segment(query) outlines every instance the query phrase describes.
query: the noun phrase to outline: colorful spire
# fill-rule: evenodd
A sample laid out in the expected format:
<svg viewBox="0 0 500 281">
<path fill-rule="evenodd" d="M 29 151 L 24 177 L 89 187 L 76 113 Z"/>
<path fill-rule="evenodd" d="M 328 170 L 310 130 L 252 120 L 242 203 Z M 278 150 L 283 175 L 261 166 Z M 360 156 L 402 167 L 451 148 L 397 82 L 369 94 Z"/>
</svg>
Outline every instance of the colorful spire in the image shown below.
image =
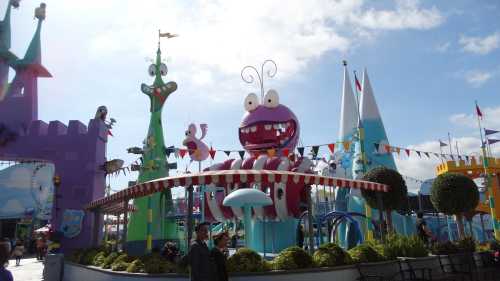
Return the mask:
<svg viewBox="0 0 500 281">
<path fill-rule="evenodd" d="M 349 75 L 347 68 L 347 64 L 344 64 L 344 72 L 342 93 L 341 112 L 340 116 L 339 137 L 339 141 L 352 141 L 352 136 L 356 130 L 358 117 L 357 114 L 357 107 L 353 92 Z"/>
<path fill-rule="evenodd" d="M 2 53 L 9 50 L 11 46 L 11 25 L 10 21 L 11 9 L 12 4 L 11 6 L 10 0 L 5 14 L 5 16 L 2 22 L 0 22 L 0 52 Z"/>
<path fill-rule="evenodd" d="M 42 65 L 41 50 L 41 32 L 42 22 L 45 18 L 45 5 L 43 2 L 39 7 L 35 9 L 35 16 L 38 20 L 37 28 L 23 59 L 18 60 L 13 63 L 13 68 L 29 68 L 33 70 L 37 75 L 37 77 L 52 77 L 46 68 Z"/>
<path fill-rule="evenodd" d="M 367 171 L 376 166 L 384 166 L 391 169 L 396 169 L 395 162 L 392 153 L 387 153 L 384 149 L 384 144 L 389 144 L 387 136 L 373 92 L 366 68 L 363 73 L 362 90 L 360 101 L 360 114 L 364 130 L 365 150 L 368 164 L 366 168 Z M 375 143 L 379 144 L 380 149 L 377 151 L 374 145 Z"/>
</svg>

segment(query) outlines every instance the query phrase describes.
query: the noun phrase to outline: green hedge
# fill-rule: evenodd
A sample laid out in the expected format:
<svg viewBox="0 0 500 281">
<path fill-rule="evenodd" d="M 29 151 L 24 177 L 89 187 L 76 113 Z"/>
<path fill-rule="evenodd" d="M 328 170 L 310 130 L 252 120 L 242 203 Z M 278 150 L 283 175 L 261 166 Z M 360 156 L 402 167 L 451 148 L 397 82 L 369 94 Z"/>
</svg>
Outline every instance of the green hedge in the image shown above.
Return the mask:
<svg viewBox="0 0 500 281">
<path fill-rule="evenodd" d="M 375 262 L 384 261 L 385 259 L 373 246 L 367 243 L 365 243 L 357 246 L 353 248 L 348 251 L 354 263 L 362 263 Z"/>
<path fill-rule="evenodd" d="M 322 267 L 328 267 L 344 265 L 351 263 L 351 259 L 349 254 L 341 247 L 334 243 L 328 243 L 320 246 L 314 253 L 312 258 L 315 266 Z"/>
<path fill-rule="evenodd" d="M 289 270 L 305 268 L 309 268 L 313 266 L 313 262 L 312 258 L 306 251 L 301 248 L 296 246 L 291 247 L 287 248 L 280 252 L 273 261 L 275 269 L 284 270 Z"/>
<path fill-rule="evenodd" d="M 387 259 L 391 260 L 400 257 L 411 257 L 415 258 L 428 256 L 428 252 L 424 243 L 419 237 L 415 236 L 404 236 L 396 234 L 392 235 L 389 235 L 381 245 L 383 250 L 383 256 Z"/>
<path fill-rule="evenodd" d="M 227 264 L 227 268 L 229 272 L 260 272 L 265 270 L 264 265 L 263 259 L 259 254 L 252 250 L 247 248 L 239 248 L 237 252 L 228 259 Z"/>
</svg>

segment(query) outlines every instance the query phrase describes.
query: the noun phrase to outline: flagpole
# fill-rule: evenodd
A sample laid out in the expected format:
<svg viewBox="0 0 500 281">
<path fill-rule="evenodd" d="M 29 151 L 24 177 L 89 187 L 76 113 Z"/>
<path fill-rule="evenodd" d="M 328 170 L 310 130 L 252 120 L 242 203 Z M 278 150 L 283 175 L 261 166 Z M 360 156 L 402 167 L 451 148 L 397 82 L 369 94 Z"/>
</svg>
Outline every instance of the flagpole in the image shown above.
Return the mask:
<svg viewBox="0 0 500 281">
<path fill-rule="evenodd" d="M 456 141 L 456 145 L 455 145 L 457 153 L 457 156 L 460 160 L 461 158 L 459 152 L 458 145 L 458 141 Z"/>
<path fill-rule="evenodd" d="M 442 157 L 440 157 L 442 164 L 444 164 L 443 157 L 442 147 L 441 143 L 442 144 L 441 140 L 439 140 L 440 155 Z"/>
<path fill-rule="evenodd" d="M 449 146 L 450 154 L 452 157 L 453 159 L 452 145 L 451 140 L 451 136 L 449 132 L 448 133 Z"/>
<path fill-rule="evenodd" d="M 492 224 L 494 232 L 495 239 L 499 240 L 500 238 L 499 222 L 498 222 L 495 209 L 495 203 L 492 185 L 491 184 L 491 179 L 489 173 L 489 168 L 488 157 L 486 153 L 486 145 L 483 137 L 480 117 L 482 116 L 478 106 L 477 101 L 475 101 L 477 118 L 480 135 L 481 145 L 481 150 L 483 158 L 483 165 L 485 177 L 485 184 L 487 188 L 488 192 L 488 197 L 490 210 L 490 214 L 492 219 Z"/>
</svg>

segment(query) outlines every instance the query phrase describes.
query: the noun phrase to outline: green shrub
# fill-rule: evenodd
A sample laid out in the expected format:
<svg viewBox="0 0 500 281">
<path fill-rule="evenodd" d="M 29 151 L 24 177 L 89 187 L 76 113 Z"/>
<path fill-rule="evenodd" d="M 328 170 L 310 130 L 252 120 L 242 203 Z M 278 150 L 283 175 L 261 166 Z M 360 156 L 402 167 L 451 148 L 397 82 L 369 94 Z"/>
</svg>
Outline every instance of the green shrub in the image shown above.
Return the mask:
<svg viewBox="0 0 500 281">
<path fill-rule="evenodd" d="M 136 273 L 145 272 L 145 268 L 144 263 L 140 260 L 142 259 L 137 259 L 130 263 L 129 264 L 126 270 L 126 271 L 130 273 Z"/>
<path fill-rule="evenodd" d="M 170 262 L 165 259 L 160 255 L 155 253 L 148 255 L 141 258 L 142 261 L 144 265 L 144 270 L 146 273 L 153 274 L 175 272 L 176 268 L 176 265 Z"/>
<path fill-rule="evenodd" d="M 458 253 L 458 247 L 453 243 L 449 241 L 444 242 L 438 243 L 432 247 L 431 252 L 436 255 L 446 255 Z"/>
<path fill-rule="evenodd" d="M 264 270 L 264 267 L 262 258 L 259 254 L 252 250 L 247 248 L 240 248 L 237 252 L 228 259 L 227 264 L 227 268 L 229 272 L 260 272 Z"/>
<path fill-rule="evenodd" d="M 475 252 L 476 250 L 476 242 L 473 237 L 466 237 L 457 241 L 456 240 L 456 245 L 459 252 L 462 253 L 468 252 L 466 253 Z"/>
<path fill-rule="evenodd" d="M 268 271 L 272 271 L 274 269 L 274 265 L 273 261 L 263 260 L 263 271 L 268 272 Z"/>
<path fill-rule="evenodd" d="M 93 260 L 92 265 L 96 266 L 101 267 L 104 263 L 105 258 L 110 254 L 104 251 L 101 251 L 96 254 Z"/>
<path fill-rule="evenodd" d="M 384 257 L 378 252 L 374 249 L 374 247 L 366 243 L 357 246 L 348 251 L 354 263 L 380 262 L 379 261 L 384 261 Z"/>
<path fill-rule="evenodd" d="M 129 265 L 130 264 L 123 261 L 118 261 L 120 262 L 114 263 L 112 264 L 111 269 L 113 271 L 125 271 L 128 267 Z"/>
<path fill-rule="evenodd" d="M 280 252 L 274 260 L 273 262 L 276 269 L 285 270 L 299 269 L 304 268 L 308 268 L 312 267 L 313 263 L 312 257 L 304 250 L 302 248 L 295 246 L 287 248 Z"/>
<path fill-rule="evenodd" d="M 84 250 L 82 249 L 76 249 L 70 254 L 69 259 L 72 262 L 76 263 L 80 263 L 81 261 L 81 259 L 84 253 Z"/>
<path fill-rule="evenodd" d="M 339 246 L 333 243 L 328 243 L 320 246 L 314 253 L 312 258 L 315 265 L 319 267 L 327 267 L 344 265 L 350 263 L 350 257 L 348 253 L 343 249 Z"/>
<path fill-rule="evenodd" d="M 103 269 L 110 269 L 112 264 L 119 255 L 120 254 L 116 252 L 112 252 L 105 258 L 103 263 L 102 266 Z"/>
<path fill-rule="evenodd" d="M 428 252 L 422 240 L 416 236 L 406 236 L 394 234 L 395 235 L 389 235 L 386 239 L 381 245 L 383 249 L 383 255 L 385 258 L 390 260 L 395 259 L 398 257 L 424 257 L 428 255 Z"/>
<path fill-rule="evenodd" d="M 92 248 L 84 251 L 83 255 L 81 256 L 80 263 L 84 265 L 92 265 L 95 257 L 98 253 L 98 249 Z"/>
</svg>

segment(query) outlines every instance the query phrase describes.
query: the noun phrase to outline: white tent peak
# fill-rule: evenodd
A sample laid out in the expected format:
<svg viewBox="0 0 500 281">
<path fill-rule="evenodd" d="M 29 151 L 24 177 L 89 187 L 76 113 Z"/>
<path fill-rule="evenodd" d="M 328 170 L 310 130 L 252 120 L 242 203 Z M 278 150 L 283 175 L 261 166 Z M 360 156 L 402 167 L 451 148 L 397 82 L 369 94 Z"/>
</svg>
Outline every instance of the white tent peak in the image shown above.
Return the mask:
<svg viewBox="0 0 500 281">
<path fill-rule="evenodd" d="M 366 67 L 363 72 L 362 87 L 362 92 L 360 100 L 360 113 L 362 121 L 367 120 L 381 119 L 377 104 L 375 100 L 371 84 L 368 75 Z"/>
</svg>

